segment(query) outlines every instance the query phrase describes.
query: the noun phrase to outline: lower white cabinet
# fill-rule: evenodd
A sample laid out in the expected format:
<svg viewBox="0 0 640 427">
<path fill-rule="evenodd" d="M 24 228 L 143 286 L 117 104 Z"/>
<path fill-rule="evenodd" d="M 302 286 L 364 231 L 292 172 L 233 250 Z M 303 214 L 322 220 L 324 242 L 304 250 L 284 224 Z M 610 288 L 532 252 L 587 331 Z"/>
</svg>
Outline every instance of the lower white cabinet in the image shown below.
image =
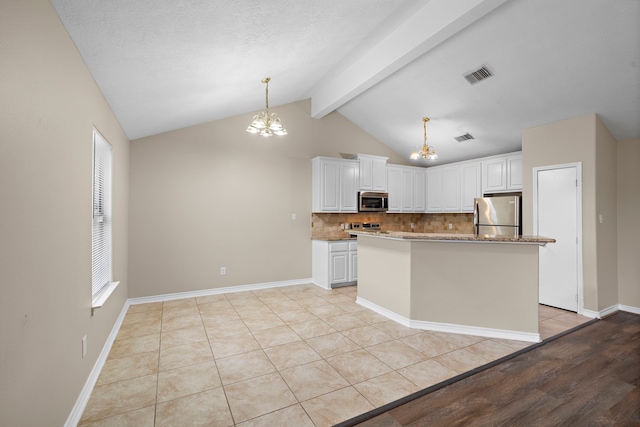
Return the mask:
<svg viewBox="0 0 640 427">
<path fill-rule="evenodd" d="M 357 284 L 357 241 L 353 240 L 332 241 L 312 240 L 312 279 L 313 283 L 327 289 L 345 286 Z"/>
</svg>

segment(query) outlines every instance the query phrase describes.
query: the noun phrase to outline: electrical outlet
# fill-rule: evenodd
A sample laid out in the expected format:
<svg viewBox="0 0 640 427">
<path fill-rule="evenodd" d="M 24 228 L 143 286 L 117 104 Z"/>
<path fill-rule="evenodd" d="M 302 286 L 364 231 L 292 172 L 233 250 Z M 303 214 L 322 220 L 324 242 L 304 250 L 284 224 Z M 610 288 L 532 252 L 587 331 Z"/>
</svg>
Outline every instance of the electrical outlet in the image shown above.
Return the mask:
<svg viewBox="0 0 640 427">
<path fill-rule="evenodd" d="M 415 224 L 414 223 L 410 223 L 410 227 L 413 231 Z"/>
<path fill-rule="evenodd" d="M 449 223 L 448 228 L 451 229 L 453 228 L 452 223 Z"/>
<path fill-rule="evenodd" d="M 85 335 L 82 339 L 82 358 L 86 358 L 85 357 L 87 353 L 87 336 Z"/>
<path fill-rule="evenodd" d="M 226 267 L 221 267 L 220 270 L 220 275 L 226 275 Z"/>
</svg>

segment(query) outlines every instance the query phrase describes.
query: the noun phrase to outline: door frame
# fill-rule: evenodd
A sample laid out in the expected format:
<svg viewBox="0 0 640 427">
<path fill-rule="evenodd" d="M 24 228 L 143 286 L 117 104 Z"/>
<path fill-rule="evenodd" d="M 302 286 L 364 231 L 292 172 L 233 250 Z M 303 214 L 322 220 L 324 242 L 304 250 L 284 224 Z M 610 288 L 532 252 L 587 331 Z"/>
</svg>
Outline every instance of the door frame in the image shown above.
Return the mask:
<svg viewBox="0 0 640 427">
<path fill-rule="evenodd" d="M 541 171 L 572 168 L 576 168 L 576 172 L 577 186 L 576 184 L 577 198 L 576 202 L 577 213 L 576 224 L 577 230 L 577 288 L 578 297 L 577 310 L 577 314 L 582 314 L 584 310 L 584 294 L 583 271 L 583 238 L 582 215 L 582 162 L 569 163 L 536 167 L 533 168 L 533 232 L 537 234 L 538 224 L 538 185 L 537 174 Z"/>
</svg>

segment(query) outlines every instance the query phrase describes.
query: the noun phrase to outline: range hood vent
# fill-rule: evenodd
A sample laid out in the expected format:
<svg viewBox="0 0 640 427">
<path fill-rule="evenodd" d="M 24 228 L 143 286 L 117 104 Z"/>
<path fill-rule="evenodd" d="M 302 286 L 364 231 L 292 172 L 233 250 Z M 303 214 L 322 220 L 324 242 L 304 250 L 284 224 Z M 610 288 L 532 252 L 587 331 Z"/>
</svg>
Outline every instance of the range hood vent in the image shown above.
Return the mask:
<svg viewBox="0 0 640 427">
<path fill-rule="evenodd" d="M 468 133 L 465 134 L 454 138 L 456 141 L 460 142 L 473 139 L 475 138 L 470 134 Z"/>
<path fill-rule="evenodd" d="M 470 84 L 474 84 L 489 77 L 493 76 L 493 73 L 484 65 L 478 69 L 474 71 L 467 73 L 464 77 Z"/>
</svg>

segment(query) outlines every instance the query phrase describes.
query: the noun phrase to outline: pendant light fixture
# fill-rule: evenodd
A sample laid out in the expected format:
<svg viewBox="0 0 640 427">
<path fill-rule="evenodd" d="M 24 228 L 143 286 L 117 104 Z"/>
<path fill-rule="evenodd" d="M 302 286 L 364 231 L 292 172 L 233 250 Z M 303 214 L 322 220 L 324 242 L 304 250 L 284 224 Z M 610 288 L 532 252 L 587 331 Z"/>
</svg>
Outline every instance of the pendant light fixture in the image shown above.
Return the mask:
<svg viewBox="0 0 640 427">
<path fill-rule="evenodd" d="M 269 114 L 268 87 L 270 77 L 266 77 L 261 82 L 266 84 L 266 94 L 265 98 L 266 102 L 266 109 L 253 117 L 252 123 L 247 127 L 246 131 L 252 133 L 258 133 L 261 135 L 266 137 L 274 135 L 286 135 L 287 133 L 276 113 Z"/>
<path fill-rule="evenodd" d="M 422 148 L 420 151 L 414 150 L 410 157 L 411 160 L 417 160 L 421 158 L 423 159 L 434 160 L 439 159 L 433 147 L 431 147 L 427 144 L 426 127 L 426 123 L 430 120 L 427 116 L 423 118 L 424 136 L 424 140 Z"/>
</svg>

